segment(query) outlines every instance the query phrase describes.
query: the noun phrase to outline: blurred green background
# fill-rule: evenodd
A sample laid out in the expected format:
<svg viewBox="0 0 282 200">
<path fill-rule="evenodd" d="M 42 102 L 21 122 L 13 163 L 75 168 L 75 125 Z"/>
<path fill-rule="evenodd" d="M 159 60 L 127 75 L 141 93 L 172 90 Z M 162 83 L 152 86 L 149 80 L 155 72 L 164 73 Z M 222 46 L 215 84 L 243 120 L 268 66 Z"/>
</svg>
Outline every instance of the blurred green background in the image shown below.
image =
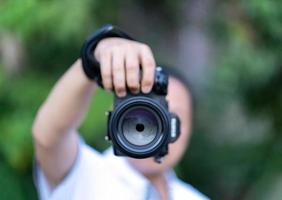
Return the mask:
<svg viewBox="0 0 282 200">
<path fill-rule="evenodd" d="M 104 23 L 112 23 L 118 25 L 135 37 L 151 45 L 158 61 L 174 66 L 187 77 L 194 95 L 194 111 L 193 134 L 188 151 L 176 169 L 179 176 L 213 199 L 230 199 L 234 200 L 247 199 L 282 199 L 282 65 L 282 1 L 266 0 L 231 1 L 215 0 L 178 0 L 174 1 L 164 0 L 117 1 L 111 0 L 60 0 L 0 0 L 0 159 L 0 199 L 37 199 L 36 193 L 32 180 L 32 171 L 33 149 L 31 134 L 31 126 L 37 110 L 56 81 L 69 66 L 78 58 L 81 45 L 86 36 Z M 101 151 L 109 145 L 103 140 L 106 126 L 104 112 L 111 107 L 112 95 L 100 90 L 93 102 L 87 117 L 80 130 L 89 143 Z"/>
</svg>

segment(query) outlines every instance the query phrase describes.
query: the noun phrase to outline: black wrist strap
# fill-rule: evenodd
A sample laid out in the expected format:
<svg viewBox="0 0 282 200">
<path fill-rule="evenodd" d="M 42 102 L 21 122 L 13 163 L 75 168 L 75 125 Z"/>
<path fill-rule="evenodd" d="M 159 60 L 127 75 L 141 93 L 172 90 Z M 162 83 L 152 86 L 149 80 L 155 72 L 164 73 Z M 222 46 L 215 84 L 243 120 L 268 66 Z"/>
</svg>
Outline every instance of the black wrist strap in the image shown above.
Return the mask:
<svg viewBox="0 0 282 200">
<path fill-rule="evenodd" d="M 86 75 L 89 79 L 94 80 L 102 87 L 103 87 L 101 74 L 100 71 L 100 66 L 99 62 L 95 59 L 94 55 L 94 51 L 97 45 L 102 39 L 110 37 L 116 37 L 123 38 L 131 40 L 135 40 L 134 39 L 124 32 L 110 24 L 108 24 L 99 29 L 88 37 L 84 43 L 81 49 L 81 56 L 83 69 Z"/>
</svg>

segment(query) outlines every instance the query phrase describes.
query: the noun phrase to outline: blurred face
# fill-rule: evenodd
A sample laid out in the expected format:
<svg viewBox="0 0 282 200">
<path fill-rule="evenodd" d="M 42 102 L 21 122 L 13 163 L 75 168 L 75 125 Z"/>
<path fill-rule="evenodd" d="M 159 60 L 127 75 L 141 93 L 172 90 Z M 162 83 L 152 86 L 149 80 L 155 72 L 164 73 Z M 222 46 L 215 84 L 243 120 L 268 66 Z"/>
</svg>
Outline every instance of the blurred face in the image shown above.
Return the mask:
<svg viewBox="0 0 282 200">
<path fill-rule="evenodd" d="M 191 105 L 191 101 L 189 93 L 185 87 L 181 82 L 174 78 L 170 78 L 169 83 L 167 99 L 168 100 L 170 112 L 174 112 L 179 116 L 181 123 L 181 131 L 180 136 L 176 142 L 169 144 L 169 152 L 164 158 L 161 164 L 155 162 L 153 158 L 140 159 L 128 158 L 131 165 L 141 173 L 146 176 L 150 176 L 160 174 L 170 168 L 174 167 L 178 162 L 181 158 L 184 152 L 189 141 L 190 136 L 191 122 L 191 112 L 192 114 Z"/>
</svg>

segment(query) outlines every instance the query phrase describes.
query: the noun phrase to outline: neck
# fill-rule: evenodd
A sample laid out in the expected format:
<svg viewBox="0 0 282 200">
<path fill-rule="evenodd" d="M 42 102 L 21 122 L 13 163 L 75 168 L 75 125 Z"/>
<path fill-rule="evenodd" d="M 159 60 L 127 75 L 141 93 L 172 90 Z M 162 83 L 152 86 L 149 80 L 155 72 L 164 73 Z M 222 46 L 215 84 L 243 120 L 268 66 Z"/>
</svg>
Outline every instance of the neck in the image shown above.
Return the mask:
<svg viewBox="0 0 282 200">
<path fill-rule="evenodd" d="M 158 174 L 156 175 L 148 175 L 146 176 L 150 181 L 155 188 L 156 190 L 159 194 L 162 200 L 168 200 L 168 187 L 166 179 L 164 175 L 165 174 Z"/>
</svg>

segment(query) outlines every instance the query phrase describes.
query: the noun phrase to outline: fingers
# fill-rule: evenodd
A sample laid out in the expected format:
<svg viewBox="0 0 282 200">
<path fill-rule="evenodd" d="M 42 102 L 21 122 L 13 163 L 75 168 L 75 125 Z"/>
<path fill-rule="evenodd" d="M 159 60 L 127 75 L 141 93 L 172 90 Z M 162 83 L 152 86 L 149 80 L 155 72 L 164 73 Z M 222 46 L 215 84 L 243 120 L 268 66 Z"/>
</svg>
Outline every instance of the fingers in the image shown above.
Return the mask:
<svg viewBox="0 0 282 200">
<path fill-rule="evenodd" d="M 142 67 L 143 73 L 141 85 L 143 94 L 144 93 L 149 93 L 151 90 L 153 86 L 154 82 L 154 76 L 156 63 L 151 50 L 147 45 L 143 45 L 140 54 L 140 59 Z"/>
<path fill-rule="evenodd" d="M 124 66 L 125 62 L 125 57 L 124 53 L 120 49 L 116 48 L 113 49 L 112 64 L 113 82 L 115 91 L 118 97 L 124 97 L 126 94 L 126 87 L 125 74 L 125 70 Z"/>
<path fill-rule="evenodd" d="M 112 55 L 110 50 L 103 52 L 100 57 L 100 69 L 102 78 L 102 82 L 105 90 L 111 91 L 113 89 L 112 76 L 112 69 L 111 65 L 112 61 Z"/>
<path fill-rule="evenodd" d="M 139 93 L 140 89 L 140 80 L 139 80 L 140 75 L 138 55 L 137 56 L 136 52 L 128 51 L 126 54 L 125 67 L 126 65 L 126 78 L 127 86 L 130 91 L 135 94 Z"/>
</svg>

